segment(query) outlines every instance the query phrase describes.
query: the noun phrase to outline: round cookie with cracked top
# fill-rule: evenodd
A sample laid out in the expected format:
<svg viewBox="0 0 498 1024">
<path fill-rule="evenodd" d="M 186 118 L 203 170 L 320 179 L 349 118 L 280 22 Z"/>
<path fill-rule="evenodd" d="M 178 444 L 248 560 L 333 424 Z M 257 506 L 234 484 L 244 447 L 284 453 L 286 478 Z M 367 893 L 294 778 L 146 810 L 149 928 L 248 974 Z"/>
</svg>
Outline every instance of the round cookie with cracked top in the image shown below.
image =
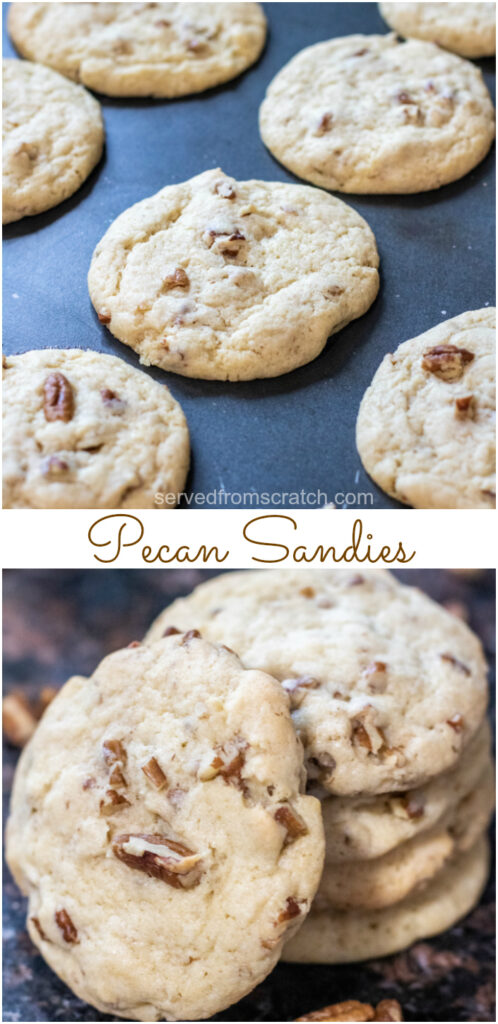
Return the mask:
<svg viewBox="0 0 498 1024">
<path fill-rule="evenodd" d="M 426 785 L 407 791 L 355 797 L 334 797 L 322 799 L 321 805 L 326 839 L 326 864 L 332 871 L 343 865 L 351 869 L 372 859 L 379 859 L 404 844 L 432 830 L 474 791 L 490 762 L 491 734 L 489 723 L 485 721 L 465 748 L 453 768 L 429 780 Z"/>
<path fill-rule="evenodd" d="M 406 948 L 414 943 L 445 931 L 470 912 L 479 900 L 488 876 L 490 855 L 488 840 L 482 836 L 472 849 L 459 855 L 442 869 L 424 889 L 393 906 L 371 911 L 342 911 L 311 913 L 299 933 L 286 944 L 282 959 L 289 962 L 331 964 L 352 962 L 387 956 Z"/>
<path fill-rule="evenodd" d="M 153 508 L 156 494 L 161 494 L 163 508 L 174 507 L 184 487 L 189 467 L 189 432 L 183 412 L 167 388 L 118 358 L 92 351 L 48 349 L 3 358 L 3 508 Z"/>
<path fill-rule="evenodd" d="M 219 170 L 211 170 L 180 184 L 169 186 L 125 211 L 111 225 L 94 252 L 88 278 L 91 299 L 99 317 L 117 338 L 137 351 L 142 361 L 190 377 L 226 380 L 244 380 L 281 375 L 312 360 L 323 350 L 329 336 L 368 310 L 378 291 L 378 256 L 374 236 L 363 218 L 343 202 L 309 187 L 262 181 L 237 182 Z"/>
<path fill-rule="evenodd" d="M 234 653 L 212 645 L 190 632 L 165 639 L 150 647 L 132 645 L 105 658 L 90 678 L 70 680 L 51 704 L 21 758 L 14 784 L 7 842 L 9 864 L 20 887 L 29 896 L 28 931 L 47 962 L 75 993 L 102 1012 L 145 1021 L 206 1019 L 240 999 L 267 976 L 279 958 L 284 938 L 293 934 L 305 918 L 319 881 L 323 862 L 323 830 L 318 800 L 300 793 L 303 757 L 281 686 L 264 673 L 244 669 Z"/>
<path fill-rule="evenodd" d="M 314 905 L 314 910 L 374 910 L 393 905 L 426 885 L 459 852 L 470 849 L 488 827 L 495 803 L 495 770 L 489 755 L 487 764 L 475 787 L 432 828 L 422 832 L 380 857 L 350 863 L 345 861 L 340 864 L 326 864 Z"/>
<path fill-rule="evenodd" d="M 463 177 L 486 156 L 494 137 L 494 109 L 479 68 L 431 43 L 416 40 L 400 41 L 394 34 L 347 36 L 316 44 L 298 53 L 271 81 L 260 110 L 260 129 L 263 141 L 274 156 L 296 175 L 324 188 L 353 193 L 414 193 L 435 189 Z"/>
<path fill-rule="evenodd" d="M 402 344 L 394 353 L 385 356 L 361 402 L 356 429 L 357 447 L 365 469 L 378 485 L 394 499 L 419 508 L 493 508 L 496 502 L 495 353 L 496 313 L 492 307 L 461 314 Z"/>
<path fill-rule="evenodd" d="M 5 59 L 2 66 L 3 74 L 3 223 L 10 223 L 52 208 L 71 196 L 87 178 L 101 157 L 104 139 L 104 129 L 100 105 L 86 90 L 46 67 L 19 60 Z"/>
<path fill-rule="evenodd" d="M 236 651 L 247 666 L 261 668 L 280 680 L 289 695 L 295 725 L 305 746 L 309 782 L 318 782 L 330 793 L 349 796 L 402 791 L 424 784 L 453 765 L 482 724 L 487 701 L 486 665 L 479 640 L 465 624 L 420 591 L 402 584 L 386 571 L 372 569 L 361 574 L 343 569 L 262 570 L 223 574 L 199 586 L 188 597 L 176 601 L 160 615 L 146 637 L 152 643 L 168 628 L 197 627 L 208 640 L 224 643 Z"/>
<path fill-rule="evenodd" d="M 103 94 L 120 97 L 143 97 L 170 98 L 200 92 L 238 76 L 257 60 L 263 48 L 266 34 L 266 19 L 259 3 L 12 3 L 9 10 L 8 29 L 17 50 L 25 57 L 50 66 L 69 78 Z"/>
<path fill-rule="evenodd" d="M 389 26 L 402 36 L 432 41 L 445 48 L 464 57 L 475 58 L 495 55 L 496 46 L 496 8 L 494 3 L 488 2 L 457 3 L 453 2 L 427 2 L 399 3 L 379 3 L 380 13 Z"/>
</svg>

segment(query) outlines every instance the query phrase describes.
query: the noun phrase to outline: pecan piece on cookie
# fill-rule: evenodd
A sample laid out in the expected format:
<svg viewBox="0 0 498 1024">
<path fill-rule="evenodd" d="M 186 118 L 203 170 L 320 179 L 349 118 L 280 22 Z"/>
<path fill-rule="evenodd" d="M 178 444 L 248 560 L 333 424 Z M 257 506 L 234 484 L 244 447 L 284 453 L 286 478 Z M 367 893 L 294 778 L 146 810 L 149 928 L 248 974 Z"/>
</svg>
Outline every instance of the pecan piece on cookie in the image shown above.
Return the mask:
<svg viewBox="0 0 498 1024">
<path fill-rule="evenodd" d="M 289 804 L 281 804 L 275 811 L 273 815 L 275 819 L 286 831 L 286 837 L 283 845 L 286 846 L 308 833 L 307 826 L 303 820 Z"/>
<path fill-rule="evenodd" d="M 319 120 L 314 132 L 314 136 L 320 136 L 325 134 L 329 132 L 333 125 L 333 114 L 330 112 L 325 112 Z"/>
<path fill-rule="evenodd" d="M 447 382 L 452 382 L 458 380 L 462 377 L 466 365 L 474 360 L 474 354 L 466 349 L 457 347 L 453 344 L 435 346 L 424 353 L 422 361 L 422 368 L 427 371 L 432 373 L 441 379 Z"/>
<path fill-rule="evenodd" d="M 69 944 L 76 944 L 78 941 L 78 932 L 70 916 L 66 910 L 63 908 L 55 912 L 55 921 L 62 933 L 64 941 Z"/>
<path fill-rule="evenodd" d="M 103 757 L 107 766 L 110 767 L 117 762 L 124 764 L 126 763 L 126 752 L 120 740 L 112 739 L 104 741 L 102 745 Z"/>
<path fill-rule="evenodd" d="M 68 422 L 73 418 L 74 408 L 74 397 L 72 387 L 65 375 L 59 372 L 52 372 L 46 379 L 43 386 L 43 408 L 45 419 L 49 422 L 59 420 L 64 422 Z"/>
<path fill-rule="evenodd" d="M 124 809 L 125 806 L 130 806 L 130 803 L 123 795 L 112 789 L 108 789 L 105 794 L 105 796 L 100 802 L 99 806 L 101 815 L 105 816 L 107 815 L 114 814 L 116 811 Z"/>
<path fill-rule="evenodd" d="M 455 414 L 458 419 L 475 419 L 477 402 L 474 395 L 468 395 L 455 399 Z"/>
<path fill-rule="evenodd" d="M 174 888 L 189 889 L 199 884 L 202 874 L 202 856 L 195 853 L 186 846 L 162 835 L 154 834 L 139 833 L 135 834 L 124 834 L 116 836 L 112 845 L 113 854 L 130 868 L 139 870 L 151 877 L 165 882 Z"/>
<path fill-rule="evenodd" d="M 174 271 L 166 276 L 163 281 L 163 285 L 164 289 L 169 290 L 176 288 L 180 288 L 185 289 L 189 288 L 190 282 L 189 278 L 185 270 L 178 266 Z"/>
<path fill-rule="evenodd" d="M 142 766 L 142 771 L 150 782 L 153 784 L 156 789 L 162 789 L 167 783 L 167 779 L 165 774 L 156 759 L 153 756 L 146 764 Z"/>
</svg>

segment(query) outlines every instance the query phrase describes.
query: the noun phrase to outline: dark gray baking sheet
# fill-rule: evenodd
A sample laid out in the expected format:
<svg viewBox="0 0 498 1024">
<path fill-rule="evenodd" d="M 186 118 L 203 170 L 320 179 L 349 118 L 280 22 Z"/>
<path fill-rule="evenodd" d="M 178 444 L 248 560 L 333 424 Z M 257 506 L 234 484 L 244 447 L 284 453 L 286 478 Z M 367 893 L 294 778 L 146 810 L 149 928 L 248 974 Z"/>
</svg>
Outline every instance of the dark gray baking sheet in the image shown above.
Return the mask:
<svg viewBox="0 0 498 1024">
<path fill-rule="evenodd" d="M 143 636 L 153 618 L 172 600 L 189 592 L 196 584 L 215 574 L 208 570 L 126 570 L 106 569 L 81 571 L 4 571 L 4 688 L 8 692 L 17 687 L 35 700 L 43 686 L 61 686 L 73 673 L 91 674 L 104 655 Z M 281 964 L 251 995 L 215 1018 L 221 1021 L 289 1021 L 328 1004 L 352 998 L 375 1003 L 384 998 L 396 998 L 402 1003 L 405 1021 L 494 1021 L 494 936 L 495 930 L 494 887 L 491 879 L 478 908 L 462 922 L 435 939 L 416 943 L 410 951 L 376 961 L 337 967 Z M 7 1022 L 48 1021 L 101 1021 L 110 1020 L 76 998 L 45 964 L 25 931 L 26 903 L 6 869 L 4 873 L 4 983 L 3 1020 Z M 491 667 L 495 660 L 495 574 L 491 570 L 475 584 L 442 570 L 405 570 L 395 572 L 403 581 L 420 587 L 441 602 L 459 602 L 467 608 L 471 625 L 481 637 Z M 18 752 L 6 744 L 4 755 L 4 812 L 7 808 Z"/>
<path fill-rule="evenodd" d="M 221 508 L 242 504 L 233 492 L 319 492 L 340 507 L 342 494 L 351 494 L 347 501 L 381 508 L 398 507 L 367 478 L 355 449 L 354 430 L 359 401 L 383 355 L 407 339 L 454 315 L 495 302 L 494 154 L 458 183 L 435 192 L 405 197 L 343 197 L 365 217 L 376 234 L 381 256 L 382 285 L 379 297 L 367 315 L 334 337 L 320 357 L 309 365 L 277 379 L 236 384 L 191 380 L 156 370 L 143 371 L 166 383 L 184 408 L 191 428 L 193 463 L 188 486 L 193 493 L 221 491 L 212 501 Z M 4 350 L 9 354 L 42 347 L 85 347 L 117 355 L 138 366 L 136 354 L 116 340 L 98 322 L 89 301 L 86 277 L 93 249 L 113 219 L 128 206 L 165 186 L 219 165 L 233 177 L 297 181 L 269 155 L 259 138 L 257 115 L 266 87 L 276 72 L 299 49 L 332 36 L 387 31 L 374 3 L 268 3 L 269 39 L 260 62 L 239 79 L 205 94 L 169 102 L 102 99 L 108 141 L 103 161 L 76 195 L 50 212 L 7 227 L 4 233 Z M 490 89 L 494 90 L 493 61 L 479 61 Z M 4 32 L 4 55 L 15 55 Z"/>
</svg>

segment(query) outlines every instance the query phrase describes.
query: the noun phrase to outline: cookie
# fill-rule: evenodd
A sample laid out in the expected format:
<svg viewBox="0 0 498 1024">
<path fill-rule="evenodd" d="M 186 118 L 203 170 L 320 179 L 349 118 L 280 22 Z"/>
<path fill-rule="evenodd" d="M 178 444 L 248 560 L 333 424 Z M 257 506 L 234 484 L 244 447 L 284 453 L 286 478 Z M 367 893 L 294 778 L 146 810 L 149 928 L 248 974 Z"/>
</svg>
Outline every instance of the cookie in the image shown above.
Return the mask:
<svg viewBox="0 0 498 1024">
<path fill-rule="evenodd" d="M 167 388 L 118 358 L 90 351 L 54 349 L 33 351 L 3 359 L 3 508 L 153 508 L 156 494 L 161 494 L 161 507 L 174 507 L 185 484 L 189 465 L 189 435 L 184 415 Z"/>
<path fill-rule="evenodd" d="M 349 796 L 399 791 L 423 785 L 441 772 L 450 769 L 482 723 L 487 701 L 486 666 L 480 642 L 464 623 L 416 589 L 401 584 L 385 570 L 369 570 L 361 574 L 343 569 L 262 570 L 223 574 L 199 586 L 189 597 L 175 602 L 158 617 L 147 637 L 153 642 L 169 627 L 199 629 L 207 639 L 228 644 L 248 667 L 261 668 L 280 680 L 289 695 L 294 721 L 305 745 L 309 782 L 317 781 L 330 793 Z"/>
<path fill-rule="evenodd" d="M 395 35 L 349 35 L 317 44 L 298 53 L 271 82 L 260 110 L 260 128 L 262 139 L 273 155 L 294 174 L 324 188 L 353 193 L 414 193 L 434 189 L 463 177 L 485 157 L 494 137 L 494 109 L 480 70 L 465 60 L 438 48 L 435 44 L 417 40 L 399 41 Z"/>
<path fill-rule="evenodd" d="M 302 754 L 280 685 L 264 673 L 244 670 L 235 654 L 213 646 L 189 632 L 147 647 L 136 645 L 106 657 L 89 680 L 70 680 L 46 711 L 33 739 L 22 755 L 14 784 L 7 843 L 9 864 L 18 884 L 29 898 L 28 925 L 30 936 L 48 963 L 77 995 L 105 1014 L 147 1021 L 207 1019 L 238 1000 L 265 978 L 279 958 L 283 942 L 302 922 L 317 887 L 323 863 L 323 832 L 318 800 L 301 795 Z"/>
<path fill-rule="evenodd" d="M 420 508 L 493 508 L 496 502 L 495 389 L 495 309 L 485 308 L 457 316 L 402 344 L 394 353 L 385 356 L 362 400 L 357 421 L 356 442 L 365 469 L 382 489 L 398 501 Z"/>
<path fill-rule="evenodd" d="M 17 49 L 23 56 L 50 66 L 69 78 L 106 95 L 121 97 L 159 97 L 170 98 L 203 91 L 236 77 L 256 61 L 265 45 L 266 19 L 259 3 L 241 3 L 12 3 L 9 10 L 8 30 Z"/>
<path fill-rule="evenodd" d="M 488 2 L 457 3 L 453 2 L 436 3 L 428 2 L 418 3 L 379 3 L 380 13 L 389 26 L 401 35 L 434 42 L 440 46 L 464 57 L 476 58 L 495 55 L 496 45 L 496 25 L 495 4 Z"/>
<path fill-rule="evenodd" d="M 16 221 L 27 215 L 35 215 L 56 206 L 74 193 L 86 179 L 101 157 L 104 139 L 104 130 L 100 105 L 85 89 L 68 81 L 62 76 L 43 66 L 22 61 L 8 59 L 3 61 L 3 224 Z"/>
<path fill-rule="evenodd" d="M 314 906 L 316 910 L 338 909 L 343 910 L 372 910 L 384 908 L 399 902 L 429 882 L 457 852 L 471 848 L 487 827 L 494 807 L 494 767 L 488 757 L 488 764 L 478 781 L 476 788 L 451 809 L 436 826 L 403 843 L 383 856 L 365 861 L 326 865 Z"/>
<path fill-rule="evenodd" d="M 419 940 L 426 939 L 450 928 L 460 919 L 469 913 L 479 900 L 487 879 L 489 868 L 489 848 L 487 840 L 483 836 L 471 850 L 461 854 L 447 865 L 426 888 L 394 906 L 375 911 L 342 911 L 310 914 L 302 929 L 284 948 L 283 959 L 290 962 L 332 964 L 358 961 L 390 955 L 407 947 Z"/>
<path fill-rule="evenodd" d="M 237 182 L 218 169 L 206 172 L 183 183 L 167 187 L 125 211 L 113 222 L 94 252 L 89 274 L 90 297 L 100 318 L 118 339 L 139 352 L 142 363 L 156 365 L 186 376 L 208 379 L 241 380 L 281 375 L 312 360 L 322 351 L 329 336 L 366 312 L 378 292 L 378 256 L 374 237 L 365 221 L 342 201 L 307 187 L 259 181 Z"/>
<path fill-rule="evenodd" d="M 486 720 L 468 744 L 453 768 L 431 779 L 425 786 L 403 793 L 387 793 L 379 796 L 333 797 L 322 800 L 322 810 L 326 839 L 326 862 L 333 870 L 342 864 L 352 869 L 357 863 L 382 857 L 400 845 L 433 829 L 459 803 L 474 790 L 490 759 L 491 729 Z"/>
</svg>

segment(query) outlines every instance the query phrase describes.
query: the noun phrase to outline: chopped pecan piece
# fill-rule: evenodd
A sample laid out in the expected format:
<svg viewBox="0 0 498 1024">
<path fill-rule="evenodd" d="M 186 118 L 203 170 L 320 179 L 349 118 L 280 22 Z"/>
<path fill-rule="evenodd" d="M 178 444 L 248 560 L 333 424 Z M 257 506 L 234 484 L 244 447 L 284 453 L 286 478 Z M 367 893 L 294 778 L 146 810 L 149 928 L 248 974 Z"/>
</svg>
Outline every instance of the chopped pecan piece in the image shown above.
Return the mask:
<svg viewBox="0 0 498 1024">
<path fill-rule="evenodd" d="M 447 720 L 447 724 L 457 733 L 463 732 L 464 726 L 464 720 L 462 714 L 455 714 L 451 719 Z"/>
<path fill-rule="evenodd" d="M 130 806 L 130 802 L 122 795 L 112 789 L 108 789 L 105 794 L 105 798 L 100 801 L 100 811 L 101 815 L 107 815 L 112 814 L 119 810 L 121 810 L 126 806 Z"/>
<path fill-rule="evenodd" d="M 421 818 L 424 814 L 424 803 L 421 795 L 414 793 L 405 793 L 398 796 L 394 796 L 389 802 L 392 811 L 396 817 L 414 820 Z"/>
<path fill-rule="evenodd" d="M 471 675 L 471 671 L 467 665 L 460 660 L 455 657 L 449 652 L 445 652 L 441 654 L 441 659 L 447 662 L 467 676 Z"/>
<path fill-rule="evenodd" d="M 132 641 L 127 645 L 127 649 L 134 649 L 142 646 L 141 642 L 137 641 Z"/>
<path fill-rule="evenodd" d="M 182 641 L 182 645 L 187 645 L 193 639 L 201 637 L 201 633 L 196 629 L 192 629 L 184 633 Z"/>
<path fill-rule="evenodd" d="M 139 870 L 151 877 L 165 882 L 174 888 L 185 889 L 191 888 L 199 884 L 202 873 L 201 863 L 203 858 L 185 846 L 162 835 L 137 833 L 139 834 L 123 834 L 115 837 L 112 847 L 114 855 L 130 868 Z"/>
<path fill-rule="evenodd" d="M 109 778 L 109 782 L 112 787 L 118 789 L 127 787 L 127 783 L 119 765 L 116 763 L 112 768 Z"/>
<path fill-rule="evenodd" d="M 3 731 L 9 743 L 18 747 L 23 747 L 31 737 L 36 729 L 37 721 L 27 701 L 22 694 L 12 693 L 3 698 L 2 705 Z"/>
<path fill-rule="evenodd" d="M 97 314 L 99 322 L 103 324 L 107 324 L 111 322 L 111 315 L 108 311 L 102 311 Z"/>
<path fill-rule="evenodd" d="M 156 789 L 161 790 L 167 783 L 167 778 L 156 759 L 153 756 L 146 764 L 142 766 L 142 771 L 148 779 L 155 787 Z"/>
<path fill-rule="evenodd" d="M 360 57 L 370 52 L 368 48 L 363 48 L 359 50 L 352 54 L 353 57 Z"/>
<path fill-rule="evenodd" d="M 300 677 L 291 678 L 283 680 L 281 684 L 286 691 L 292 693 L 298 689 L 305 689 L 307 690 L 319 688 L 321 684 L 317 679 L 311 676 L 298 676 Z"/>
<path fill-rule="evenodd" d="M 274 813 L 275 820 L 285 829 L 287 834 L 284 844 L 286 846 L 308 833 L 308 829 L 304 821 L 289 804 L 283 804 L 276 809 Z"/>
<path fill-rule="evenodd" d="M 331 130 L 333 123 L 333 114 L 330 112 L 325 112 L 321 117 L 315 129 L 314 135 L 319 136 L 326 134 Z"/>
<path fill-rule="evenodd" d="M 44 383 L 43 388 L 44 399 L 43 406 L 45 418 L 48 422 L 59 420 L 64 422 L 68 422 L 72 419 L 74 411 L 74 397 L 71 385 L 63 373 L 57 372 L 49 374 Z"/>
<path fill-rule="evenodd" d="M 37 931 L 40 937 L 44 941 L 49 941 L 43 929 L 39 920 L 37 916 L 31 916 L 30 919 Z"/>
<path fill-rule="evenodd" d="M 117 761 L 125 765 L 127 757 L 126 752 L 120 740 L 110 739 L 104 741 L 102 745 L 103 756 L 106 764 L 109 767 L 113 766 Z"/>
<path fill-rule="evenodd" d="M 446 382 L 452 382 L 461 378 L 466 365 L 475 359 L 474 354 L 467 350 L 453 345 L 438 345 L 426 351 L 423 356 L 422 363 L 423 369 L 434 374 Z"/>
<path fill-rule="evenodd" d="M 158 20 L 154 22 L 154 26 L 163 28 L 164 27 L 169 27 L 171 26 L 171 22 L 165 19 L 158 19 Z"/>
<path fill-rule="evenodd" d="M 201 770 L 198 777 L 203 781 L 209 781 L 219 776 L 228 784 L 234 785 L 245 794 L 247 790 L 246 784 L 242 776 L 242 771 L 244 767 L 246 758 L 247 742 L 240 737 L 236 737 L 235 739 L 215 748 L 215 756 L 207 767 Z"/>
<path fill-rule="evenodd" d="M 455 399 L 455 414 L 458 419 L 475 419 L 476 411 L 476 399 L 472 394 Z"/>
<path fill-rule="evenodd" d="M 376 723 L 377 714 L 375 709 L 370 704 L 357 712 L 352 720 L 352 733 L 353 743 L 358 746 L 365 748 L 370 752 L 375 754 L 379 754 L 383 748 L 387 747 L 385 735 L 382 730 Z"/>
<path fill-rule="evenodd" d="M 166 637 L 167 637 L 171 635 L 175 635 L 180 634 L 180 630 L 173 626 L 167 626 L 162 635 L 164 639 Z"/>
<path fill-rule="evenodd" d="M 300 589 L 299 594 L 304 597 L 310 599 L 315 597 L 316 592 L 314 588 L 310 586 L 306 586 Z"/>
<path fill-rule="evenodd" d="M 189 288 L 190 282 L 188 275 L 182 267 L 177 267 L 172 274 L 167 275 L 163 282 L 163 286 L 167 291 L 175 288 L 180 288 L 185 289 Z"/>
<path fill-rule="evenodd" d="M 68 913 L 64 908 L 55 912 L 55 921 L 62 933 L 64 941 L 69 944 L 76 944 L 78 941 L 78 933 L 76 928 Z"/>
<path fill-rule="evenodd" d="M 207 246 L 222 255 L 234 257 L 238 255 L 242 243 L 246 240 L 245 236 L 237 229 L 233 231 L 218 231 L 213 229 L 209 229 L 204 236 Z"/>
<path fill-rule="evenodd" d="M 300 915 L 302 911 L 298 901 L 292 897 L 288 897 L 284 908 L 280 913 L 277 919 L 277 924 L 285 923 L 294 919 Z"/>
<path fill-rule="evenodd" d="M 232 185 L 227 181 L 222 182 L 218 182 L 214 188 L 214 192 L 220 196 L 220 197 L 232 200 L 236 198 L 236 192 Z"/>
<path fill-rule="evenodd" d="M 121 406 L 125 404 L 113 390 L 108 388 L 103 388 L 100 392 L 102 400 L 104 405 L 117 406 Z"/>
</svg>

